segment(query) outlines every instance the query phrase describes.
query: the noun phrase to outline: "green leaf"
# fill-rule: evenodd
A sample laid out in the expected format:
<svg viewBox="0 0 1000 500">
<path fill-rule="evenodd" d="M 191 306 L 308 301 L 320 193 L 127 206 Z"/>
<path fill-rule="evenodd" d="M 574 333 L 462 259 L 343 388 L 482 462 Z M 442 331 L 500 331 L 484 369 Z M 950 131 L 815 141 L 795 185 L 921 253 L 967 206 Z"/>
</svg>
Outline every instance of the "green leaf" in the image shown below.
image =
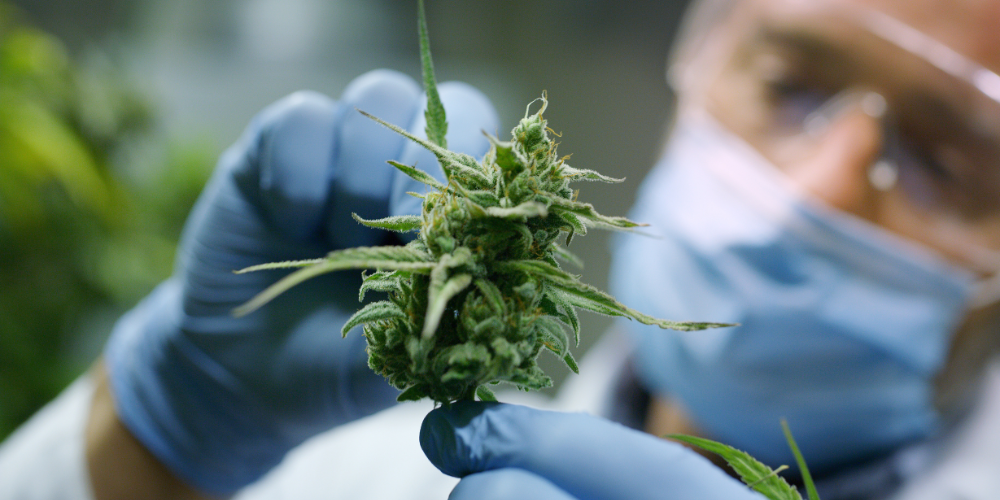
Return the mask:
<svg viewBox="0 0 1000 500">
<path fill-rule="evenodd" d="M 550 210 L 556 213 L 568 213 L 576 216 L 581 222 L 606 229 L 625 229 L 646 226 L 646 224 L 636 223 L 624 217 L 612 216 L 605 216 L 597 212 L 591 204 L 587 203 L 577 202 L 556 196 L 549 198 L 551 202 Z"/>
<path fill-rule="evenodd" d="M 495 207 L 499 205 L 500 201 L 499 197 L 492 190 L 485 190 L 467 189 L 459 183 L 454 183 L 459 192 L 466 198 L 473 203 L 482 207 Z"/>
<path fill-rule="evenodd" d="M 416 271 L 423 270 L 428 272 L 438 264 L 427 260 L 431 257 L 424 252 L 417 250 L 411 245 L 403 246 L 359 247 L 331 252 L 325 259 L 290 274 L 272 285 L 254 297 L 249 301 L 233 310 L 233 316 L 241 317 L 258 309 L 285 291 L 300 283 L 317 276 L 338 270 L 351 269 L 402 269 Z M 265 266 L 254 266 L 260 268 Z"/>
<path fill-rule="evenodd" d="M 491 185 L 491 180 L 477 163 L 470 156 L 452 153 L 449 156 L 439 157 L 439 161 L 448 178 L 457 182 L 463 182 L 470 189 L 480 189 Z"/>
<path fill-rule="evenodd" d="M 572 307 L 580 308 L 588 311 L 607 316 L 618 317 L 627 317 L 624 311 L 612 305 L 607 305 L 604 300 L 600 297 L 581 296 L 581 293 L 571 293 L 555 286 L 549 285 L 549 293 L 555 296 Z"/>
<path fill-rule="evenodd" d="M 376 321 L 396 318 L 397 319 L 406 319 L 407 315 L 399 306 L 389 301 L 377 301 L 367 305 L 353 314 L 344 324 L 341 331 L 343 337 L 345 337 L 351 329 L 358 325 Z"/>
<path fill-rule="evenodd" d="M 580 341 L 580 325 L 578 315 L 575 308 L 567 304 L 560 304 L 561 308 L 564 312 L 574 333 L 574 338 L 576 347 L 579 347 Z"/>
<path fill-rule="evenodd" d="M 521 251 L 525 252 L 529 252 L 533 243 L 533 236 L 526 224 L 520 223 L 516 223 L 508 226 L 508 228 L 513 230 L 518 233 L 519 238 L 517 238 L 518 242 L 520 243 Z"/>
<path fill-rule="evenodd" d="M 409 263 L 420 264 L 417 268 L 424 268 L 428 264 L 433 265 L 437 264 L 431 255 L 413 243 L 402 246 L 396 246 L 358 247 L 333 251 L 328 254 L 325 260 L 331 262 L 339 263 L 350 268 L 374 268 L 383 267 L 381 263 L 386 263 L 385 269 L 411 269 L 403 264 Z"/>
<path fill-rule="evenodd" d="M 498 402 L 498 400 L 492 390 L 491 390 L 484 385 L 481 385 L 476 388 L 476 395 L 480 401 L 493 402 Z"/>
<path fill-rule="evenodd" d="M 620 179 L 609 177 L 592 170 L 582 169 L 577 169 L 564 164 L 560 170 L 560 174 L 564 177 L 574 180 L 597 181 L 609 183 L 620 183 L 624 181 L 624 177 Z"/>
<path fill-rule="evenodd" d="M 518 260 L 514 261 L 510 261 L 498 264 L 500 268 L 515 270 L 525 272 L 535 277 L 545 280 L 568 281 L 576 281 L 577 277 L 566 272 L 546 262 L 538 260 Z"/>
<path fill-rule="evenodd" d="M 476 287 L 480 290 L 487 303 L 495 313 L 500 316 L 506 316 L 507 312 L 506 304 L 500 291 L 493 282 L 479 277 L 475 282 Z"/>
<path fill-rule="evenodd" d="M 565 262 L 573 265 L 581 269 L 584 267 L 584 261 L 578 256 L 563 247 L 563 246 L 553 243 L 551 247 L 556 257 Z"/>
<path fill-rule="evenodd" d="M 528 369 L 515 372 L 511 377 L 509 381 L 519 386 L 524 390 L 531 389 L 540 389 L 552 386 L 552 380 L 536 364 Z"/>
<path fill-rule="evenodd" d="M 467 274 L 460 274 L 450 278 L 442 285 L 436 286 L 433 282 L 429 290 L 428 306 L 422 333 L 422 337 L 426 338 L 432 336 L 437 328 L 449 300 L 467 287 L 472 281 L 471 275 Z"/>
<path fill-rule="evenodd" d="M 399 232 L 408 232 L 420 229 L 422 221 L 420 216 L 412 215 L 407 215 L 393 216 L 375 220 L 367 220 L 362 218 L 355 213 L 352 213 L 352 217 L 358 222 L 368 227 L 389 230 Z"/>
<path fill-rule="evenodd" d="M 426 392 L 422 386 L 414 385 L 409 387 L 402 392 L 397 396 L 397 402 L 413 401 L 417 401 L 427 396 Z"/>
<path fill-rule="evenodd" d="M 546 273 L 535 274 L 544 278 L 549 286 L 553 288 L 555 293 L 559 293 L 562 300 L 574 306 L 601 314 L 627 317 L 648 325 L 655 325 L 661 328 L 685 331 L 704 330 L 702 329 L 736 326 L 732 324 L 701 322 L 680 322 L 664 320 L 652 317 L 630 308 L 619 302 L 610 295 L 575 279 L 560 277 L 553 271 L 560 271 L 549 265 L 538 261 L 517 261 L 521 268 L 531 267 L 540 270 L 548 266 Z M 521 263 L 531 262 L 530 266 Z"/>
<path fill-rule="evenodd" d="M 440 380 L 444 382 L 459 381 L 466 381 L 470 379 L 479 379 L 487 370 L 492 357 L 487 346 L 472 341 L 444 348 L 434 359 L 434 371 L 442 374 Z"/>
<path fill-rule="evenodd" d="M 550 288 L 546 286 L 546 291 L 539 305 L 544 313 L 557 319 L 564 324 L 572 329 L 576 346 L 579 347 L 579 320 L 575 308 L 568 304 L 564 303 L 559 295 L 552 293 Z"/>
<path fill-rule="evenodd" d="M 513 142 L 507 142 L 501 141 L 492 135 L 486 134 L 489 141 L 493 147 L 494 161 L 501 170 L 505 172 L 516 172 L 523 168 L 528 162 L 513 146 Z"/>
<path fill-rule="evenodd" d="M 793 453 L 806 489 L 809 500 L 820 500 L 812 478 L 805 461 L 793 437 L 789 427 L 785 419 L 781 419 L 781 425 L 785 436 L 790 448 Z"/>
<path fill-rule="evenodd" d="M 698 437 L 676 434 L 664 436 L 666 437 L 720 455 L 748 486 L 772 500 L 802 500 L 798 492 L 774 471 L 745 452 L 721 443 Z"/>
<path fill-rule="evenodd" d="M 359 291 L 359 301 L 363 301 L 367 291 L 385 292 L 398 291 L 401 289 L 400 277 L 397 272 L 377 272 L 371 275 L 367 276 L 362 272 L 363 281 Z"/>
<path fill-rule="evenodd" d="M 489 332 L 494 335 L 499 334 L 496 332 L 502 332 L 505 330 L 503 321 L 501 321 L 498 317 L 494 316 L 486 319 L 476 324 L 472 328 L 472 332 L 476 335 L 481 335 L 485 332 Z"/>
<path fill-rule="evenodd" d="M 536 327 L 544 346 L 561 358 L 568 352 L 568 339 L 565 331 L 558 321 L 548 317 L 543 316 L 536 319 Z"/>
<path fill-rule="evenodd" d="M 565 212 L 559 213 L 557 212 L 560 218 L 562 219 L 570 226 L 571 230 L 567 236 L 566 242 L 566 246 L 569 245 L 575 232 L 581 235 L 587 235 L 587 227 L 581 222 L 579 217 L 571 213 Z"/>
<path fill-rule="evenodd" d="M 445 186 L 432 176 L 424 171 L 412 166 L 407 165 L 393 160 L 389 160 L 388 163 L 413 179 L 417 181 L 441 191 L 445 190 Z M 407 193 L 419 198 L 423 198 L 422 194 L 409 192 Z"/>
<path fill-rule="evenodd" d="M 426 124 L 426 135 L 431 142 L 443 148 L 447 147 L 446 139 L 447 125 L 445 111 L 436 86 L 436 81 L 427 30 L 424 0 L 418 0 L 418 27 L 420 43 L 420 55 L 424 88 L 427 95 L 427 108 L 425 112 Z"/>
<path fill-rule="evenodd" d="M 575 374 L 579 374 L 579 368 L 577 363 L 575 359 L 572 355 L 570 351 L 567 350 L 565 354 L 562 359 L 566 364 Z"/>
<path fill-rule="evenodd" d="M 313 259 L 275 262 L 262 264 L 248 267 L 234 271 L 234 274 L 241 274 L 266 270 L 290 268 L 299 268 L 319 264 L 325 261 L 325 258 L 321 258 L 317 259 Z"/>
</svg>

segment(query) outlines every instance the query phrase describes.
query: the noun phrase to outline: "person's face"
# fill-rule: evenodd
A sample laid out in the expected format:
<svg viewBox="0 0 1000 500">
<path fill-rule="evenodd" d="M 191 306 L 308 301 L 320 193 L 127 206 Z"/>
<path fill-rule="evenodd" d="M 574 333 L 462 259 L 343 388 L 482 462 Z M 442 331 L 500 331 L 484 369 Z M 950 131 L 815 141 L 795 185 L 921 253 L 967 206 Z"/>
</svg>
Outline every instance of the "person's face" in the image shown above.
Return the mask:
<svg viewBox="0 0 1000 500">
<path fill-rule="evenodd" d="M 1000 249 L 1000 106 L 967 84 L 867 30 L 854 7 L 875 9 L 898 19 L 993 72 L 1000 72 L 1000 2 L 977 0 L 950 1 L 912 0 L 750 0 L 741 4 L 707 49 L 718 62 L 706 72 L 704 105 L 727 127 L 741 136 L 785 172 L 793 183 L 826 203 L 933 248 L 957 262 L 966 264 L 968 248 L 980 247 Z M 882 157 L 896 161 L 898 176 L 880 189 L 871 181 L 872 168 Z M 832 121 L 825 127 L 807 126 L 810 117 L 824 114 Z M 872 91 L 883 97 L 887 107 L 880 117 L 864 109 L 880 106 Z"/>
<path fill-rule="evenodd" d="M 714 30 L 700 56 L 703 78 L 680 97 L 698 102 L 729 129 L 739 135 L 784 172 L 792 184 L 814 198 L 933 249 L 949 260 L 987 275 L 992 271 L 976 255 L 994 258 L 1000 250 L 1000 105 L 970 84 L 927 61 L 939 56 L 947 64 L 947 48 L 994 73 L 1000 73 L 1000 0 L 747 0 L 721 25 Z M 865 8 L 886 14 L 941 44 L 924 48 L 926 57 L 919 57 L 875 34 L 863 21 Z M 973 317 L 957 337 L 945 378 L 953 377 L 964 351 L 983 356 L 982 345 L 996 339 L 993 329 L 974 326 L 980 320 Z M 896 165 L 888 179 L 876 179 L 874 166 L 886 158 Z"/>
</svg>

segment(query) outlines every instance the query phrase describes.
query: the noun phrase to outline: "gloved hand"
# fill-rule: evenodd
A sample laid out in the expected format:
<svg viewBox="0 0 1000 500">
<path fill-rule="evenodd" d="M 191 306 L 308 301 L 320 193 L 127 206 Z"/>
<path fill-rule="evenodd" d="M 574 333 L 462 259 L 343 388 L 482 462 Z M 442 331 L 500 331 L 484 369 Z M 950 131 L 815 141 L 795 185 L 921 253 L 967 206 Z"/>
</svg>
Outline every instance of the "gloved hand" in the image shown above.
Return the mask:
<svg viewBox="0 0 1000 500">
<path fill-rule="evenodd" d="M 425 417 L 420 434 L 421 446 L 432 463 L 446 474 L 463 478 L 450 495 L 449 500 L 531 499 L 544 500 L 584 499 L 591 500 L 695 499 L 706 500 L 760 500 L 764 498 L 725 473 L 703 457 L 677 444 L 586 414 L 553 412 L 497 403 L 459 402 L 448 409 L 438 408 Z"/>
<path fill-rule="evenodd" d="M 377 70 L 353 81 L 338 103 L 315 93 L 297 93 L 272 105 L 254 119 L 242 137 L 224 155 L 185 226 L 174 275 L 117 323 L 104 355 L 119 418 L 142 443 L 181 479 L 208 494 L 227 494 L 253 481 L 277 464 L 290 449 L 319 432 L 382 409 L 392 403 L 397 392 L 367 367 L 363 336 L 356 331 L 343 340 L 338 332 L 346 318 L 359 308 L 360 271 L 349 271 L 323 276 L 296 287 L 249 316 L 234 319 L 231 311 L 283 276 L 281 271 L 235 275 L 233 270 L 268 262 L 320 257 L 333 249 L 386 243 L 389 233 L 364 228 L 351 218 L 352 211 L 369 220 L 420 209 L 404 191 L 421 191 L 385 162 L 394 158 L 442 176 L 434 156 L 355 111 L 357 107 L 423 136 L 422 92 L 414 81 L 398 73 Z M 487 98 L 464 84 L 443 84 L 439 87 L 451 126 L 447 139 L 451 149 L 479 156 L 489 147 L 480 130 L 496 130 L 497 118 Z"/>
</svg>

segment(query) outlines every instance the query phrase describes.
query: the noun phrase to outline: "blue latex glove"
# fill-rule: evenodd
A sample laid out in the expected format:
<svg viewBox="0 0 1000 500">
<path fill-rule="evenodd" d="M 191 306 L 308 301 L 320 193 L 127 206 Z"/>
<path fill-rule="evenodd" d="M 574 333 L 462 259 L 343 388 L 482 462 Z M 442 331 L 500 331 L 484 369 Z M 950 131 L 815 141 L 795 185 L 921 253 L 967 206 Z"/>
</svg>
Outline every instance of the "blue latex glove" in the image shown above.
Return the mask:
<svg viewBox="0 0 1000 500">
<path fill-rule="evenodd" d="M 729 476 L 702 456 L 677 444 L 586 414 L 541 411 L 527 407 L 494 403 L 460 402 L 448 409 L 438 408 L 425 417 L 420 434 L 421 446 L 432 463 L 446 474 L 463 478 L 449 498 L 453 500 L 525 499 L 554 500 L 570 499 L 589 500 L 697 499 L 702 500 L 759 500 L 763 497 Z"/>
<path fill-rule="evenodd" d="M 351 271 L 323 276 L 298 286 L 247 317 L 233 318 L 231 312 L 288 271 L 235 274 L 231 271 L 259 263 L 319 257 L 333 249 L 388 243 L 390 234 L 362 227 L 350 217 L 352 211 L 369 220 L 420 209 L 404 191 L 419 190 L 385 161 L 393 158 L 442 176 L 433 155 L 357 113 L 356 107 L 423 135 L 422 91 L 412 79 L 390 71 L 375 71 L 353 81 L 338 103 L 315 93 L 298 93 L 274 104 L 257 116 L 237 143 L 225 153 L 185 226 L 174 275 L 118 322 L 104 354 L 119 417 L 138 439 L 181 479 L 209 494 L 227 494 L 253 481 L 275 466 L 290 449 L 321 431 L 380 410 L 393 402 L 397 392 L 367 367 L 363 336 L 357 330 L 343 340 L 338 332 L 346 318 L 360 307 L 357 297 L 361 272 Z M 447 139 L 451 149 L 481 156 L 489 145 L 480 130 L 495 130 L 498 119 L 487 98 L 464 84 L 443 84 L 439 87 L 451 126 Z"/>
</svg>

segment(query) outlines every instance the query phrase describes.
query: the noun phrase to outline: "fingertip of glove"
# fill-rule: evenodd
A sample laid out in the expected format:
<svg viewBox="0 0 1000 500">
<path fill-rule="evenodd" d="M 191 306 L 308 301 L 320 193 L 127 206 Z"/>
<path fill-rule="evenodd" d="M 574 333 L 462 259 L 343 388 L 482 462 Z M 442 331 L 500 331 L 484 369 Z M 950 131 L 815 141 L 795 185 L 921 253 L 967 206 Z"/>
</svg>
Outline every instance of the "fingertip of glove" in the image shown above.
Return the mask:
<svg viewBox="0 0 1000 500">
<path fill-rule="evenodd" d="M 450 81 L 440 84 L 439 91 L 443 104 L 448 112 L 449 128 L 448 140 L 461 142 L 461 144 L 449 145 L 450 149 L 475 155 L 480 151 L 462 150 L 466 148 L 476 148 L 483 140 L 481 130 L 493 134 L 498 133 L 499 117 L 490 99 L 476 87 L 461 81 Z M 464 143 L 467 138 L 476 141 L 466 147 Z"/>
<path fill-rule="evenodd" d="M 407 109 L 411 115 L 421 94 L 420 88 L 414 80 L 405 74 L 390 69 L 377 69 L 363 74 L 351 81 L 342 93 L 343 102 L 363 110 L 374 113 L 373 106 L 381 108 L 396 109 Z M 387 104 L 386 99 L 393 101 Z"/>
<path fill-rule="evenodd" d="M 301 123 L 325 122 L 332 123 L 335 117 L 337 108 L 336 101 L 321 93 L 310 90 L 301 90 L 292 93 L 276 101 L 267 107 L 260 115 L 260 127 L 262 139 L 269 139 L 276 135 L 287 134 L 288 129 L 297 129 Z"/>
<path fill-rule="evenodd" d="M 478 441 L 469 438 L 476 435 L 474 419 L 488 409 L 500 403 L 491 403 L 463 401 L 433 410 L 425 417 L 421 426 L 419 439 L 422 449 L 432 464 L 444 473 L 456 477 L 462 477 L 478 470 L 475 463 L 479 457 Z"/>
</svg>

